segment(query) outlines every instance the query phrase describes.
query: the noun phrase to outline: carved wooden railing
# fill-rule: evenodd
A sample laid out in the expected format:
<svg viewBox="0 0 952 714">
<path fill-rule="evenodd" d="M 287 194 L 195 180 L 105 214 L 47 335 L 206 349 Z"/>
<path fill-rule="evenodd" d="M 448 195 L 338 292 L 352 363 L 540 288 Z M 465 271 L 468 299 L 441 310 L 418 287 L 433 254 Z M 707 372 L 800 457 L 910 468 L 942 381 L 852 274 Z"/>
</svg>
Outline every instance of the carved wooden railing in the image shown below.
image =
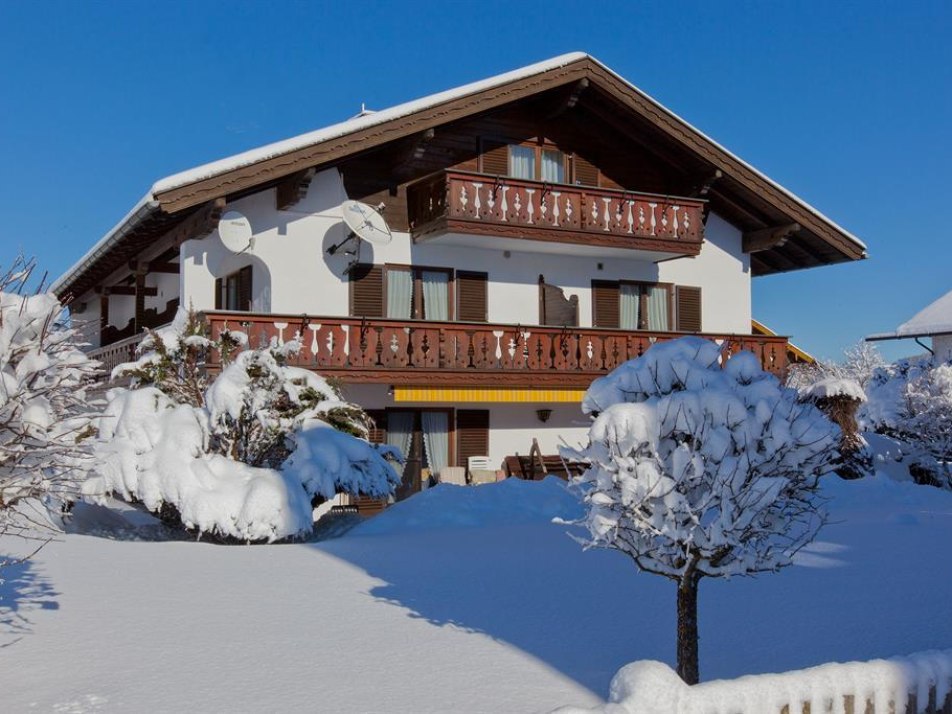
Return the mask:
<svg viewBox="0 0 952 714">
<path fill-rule="evenodd" d="M 440 231 L 495 233 L 546 240 L 610 244 L 615 246 L 667 250 L 696 254 L 703 239 L 703 200 L 525 180 L 458 171 L 446 171 L 431 175 L 410 185 L 407 190 L 408 211 L 411 233 L 417 238 Z"/>
<path fill-rule="evenodd" d="M 515 325 L 257 314 L 218 311 L 205 313 L 214 338 L 225 328 L 245 332 L 252 347 L 298 339 L 303 347 L 291 363 L 316 370 L 327 376 L 338 376 L 350 381 L 387 382 L 412 378 L 418 383 L 440 382 L 509 383 L 586 386 L 591 380 L 644 353 L 654 342 L 679 337 L 685 333 L 633 331 L 590 328 L 565 328 Z M 786 337 L 774 336 L 702 334 L 720 344 L 725 357 L 742 350 L 751 350 L 768 370 L 781 376 L 787 368 Z"/>
</svg>

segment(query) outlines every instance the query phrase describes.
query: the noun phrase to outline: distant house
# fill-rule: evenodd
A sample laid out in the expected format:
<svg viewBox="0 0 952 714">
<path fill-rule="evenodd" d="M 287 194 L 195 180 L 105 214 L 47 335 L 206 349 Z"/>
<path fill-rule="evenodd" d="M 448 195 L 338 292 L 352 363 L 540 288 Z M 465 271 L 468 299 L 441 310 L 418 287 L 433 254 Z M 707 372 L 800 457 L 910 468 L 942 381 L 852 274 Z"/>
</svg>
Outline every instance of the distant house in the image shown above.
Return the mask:
<svg viewBox="0 0 952 714">
<path fill-rule="evenodd" d="M 863 258 L 866 250 L 857 238 L 693 127 L 590 56 L 576 52 L 378 112 L 365 112 L 347 121 L 162 179 L 53 286 L 61 296 L 73 295 L 72 318 L 85 326 L 94 354 L 108 364 L 129 360 L 144 328 L 168 322 L 179 303 L 204 312 L 214 333 L 226 326 L 246 330 L 254 343 L 299 336 L 304 347 L 296 362 L 342 382 L 346 395 L 372 412 L 379 427 L 374 437 L 397 445 L 410 455 L 405 493 L 418 489 L 423 475 L 467 466 L 470 457 L 486 456 L 494 469 L 508 456 L 528 453 L 534 438 L 544 454 L 554 454 L 560 442 L 580 443 L 587 432 L 578 404 L 590 382 L 659 341 L 688 333 L 709 336 L 729 352 L 752 349 L 766 369 L 782 375 L 790 358 L 787 338 L 751 329 L 751 278 Z M 351 241 L 345 249 L 330 251 L 347 237 L 340 208 L 345 198 L 381 205 L 394 237 L 387 246 Z M 228 251 L 216 231 L 223 210 L 243 213 L 253 227 L 253 248 Z"/>
<path fill-rule="evenodd" d="M 875 334 L 866 337 L 866 341 L 913 339 L 921 346 L 942 360 L 952 360 L 952 292 L 949 292 L 917 313 L 912 318 L 898 326 L 895 331 Z M 931 348 L 921 342 L 921 338 L 931 338 Z"/>
</svg>

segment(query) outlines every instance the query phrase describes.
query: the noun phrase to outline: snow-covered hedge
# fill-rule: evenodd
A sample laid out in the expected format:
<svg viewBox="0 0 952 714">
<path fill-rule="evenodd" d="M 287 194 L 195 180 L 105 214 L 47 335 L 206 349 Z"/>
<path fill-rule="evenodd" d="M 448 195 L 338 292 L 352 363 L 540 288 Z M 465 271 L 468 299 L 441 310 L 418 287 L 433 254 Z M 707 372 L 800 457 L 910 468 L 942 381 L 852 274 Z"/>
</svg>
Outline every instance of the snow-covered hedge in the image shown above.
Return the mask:
<svg viewBox="0 0 952 714">
<path fill-rule="evenodd" d="M 608 704 L 590 709 L 564 707 L 557 710 L 558 714 L 754 714 L 782 711 L 799 712 L 809 703 L 812 712 L 849 711 L 844 703 L 847 697 L 852 697 L 854 712 L 870 711 L 868 704 L 872 704 L 876 712 L 905 711 L 910 694 L 916 697 L 916 712 L 927 712 L 931 692 L 940 709 L 952 694 L 952 650 L 922 652 L 903 657 L 863 662 L 833 663 L 791 672 L 740 677 L 734 680 L 719 680 L 688 686 L 665 664 L 653 661 L 634 662 L 620 669 L 611 682 Z"/>
<path fill-rule="evenodd" d="M 133 375 L 139 383 L 132 389 L 113 389 L 108 394 L 108 407 L 99 422 L 95 475 L 83 485 L 83 494 L 98 502 L 113 494 L 141 503 L 150 510 L 182 523 L 187 529 L 231 540 L 271 542 L 308 533 L 313 526 L 312 505 L 342 492 L 384 498 L 399 484 L 399 476 L 389 461 L 401 458 L 387 447 L 376 447 L 366 440 L 368 418 L 360 408 L 344 401 L 334 387 L 315 373 L 286 365 L 286 359 L 299 347 L 296 342 L 239 352 L 217 378 L 208 383 L 200 368 L 202 351 L 244 344 L 241 336 L 227 335 L 228 344 L 210 342 L 198 329 L 195 317 L 180 313 L 173 325 L 150 336 L 141 359 L 118 372 Z"/>
</svg>

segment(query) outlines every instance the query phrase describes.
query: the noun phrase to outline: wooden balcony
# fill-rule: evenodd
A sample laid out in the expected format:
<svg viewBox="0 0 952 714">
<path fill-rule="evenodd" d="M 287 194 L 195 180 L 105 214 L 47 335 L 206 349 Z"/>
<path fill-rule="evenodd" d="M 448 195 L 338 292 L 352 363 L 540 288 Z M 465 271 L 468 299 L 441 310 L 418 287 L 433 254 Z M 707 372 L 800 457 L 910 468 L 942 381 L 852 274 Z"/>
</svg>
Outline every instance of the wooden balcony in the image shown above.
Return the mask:
<svg viewBox="0 0 952 714">
<path fill-rule="evenodd" d="M 89 350 L 87 354 L 92 359 L 102 362 L 102 367 L 107 379 L 115 367 L 126 362 L 135 361 L 137 357 L 136 353 L 138 346 L 146 335 L 145 331 L 140 333 L 120 339 L 105 346 Z"/>
<path fill-rule="evenodd" d="M 673 255 L 698 255 L 703 239 L 703 200 L 563 184 L 554 184 L 458 171 L 445 171 L 431 175 L 407 187 L 408 215 L 411 234 L 416 241 L 428 240 L 446 234 L 467 234 L 582 245 L 592 248 L 634 249 Z"/>
<path fill-rule="evenodd" d="M 629 331 L 610 329 L 541 327 L 537 326 L 326 317 L 299 315 L 271 315 L 216 311 L 205 313 L 214 338 L 225 328 L 246 332 L 253 347 L 266 345 L 273 339 L 281 344 L 297 336 L 303 347 L 292 363 L 347 382 L 391 383 L 405 385 L 427 385 L 544 386 L 585 387 L 620 364 L 644 353 L 654 342 L 679 337 L 685 333 Z M 753 351 L 767 370 L 782 377 L 787 367 L 787 337 L 742 335 L 702 334 L 707 338 L 721 343 L 725 357 L 742 350 Z M 218 367 L 213 357 L 208 366 Z"/>
</svg>

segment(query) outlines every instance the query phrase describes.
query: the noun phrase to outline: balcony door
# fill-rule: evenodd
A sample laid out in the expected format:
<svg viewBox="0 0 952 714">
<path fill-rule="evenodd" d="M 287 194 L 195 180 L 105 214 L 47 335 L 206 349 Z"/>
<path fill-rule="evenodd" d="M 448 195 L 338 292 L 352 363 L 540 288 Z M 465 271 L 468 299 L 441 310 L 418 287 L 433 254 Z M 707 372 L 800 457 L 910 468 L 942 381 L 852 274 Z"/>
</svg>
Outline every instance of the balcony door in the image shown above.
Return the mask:
<svg viewBox="0 0 952 714">
<path fill-rule="evenodd" d="M 452 441 L 452 411 L 445 409 L 393 409 L 386 412 L 386 442 L 402 451 L 406 459 L 402 474 L 402 481 L 396 492 L 396 500 L 402 500 L 418 492 L 451 463 L 450 445 Z"/>
<path fill-rule="evenodd" d="M 453 304 L 452 287 L 452 271 L 448 269 L 415 267 L 388 266 L 386 270 L 386 317 L 396 319 L 420 319 L 438 321 L 447 321 L 453 319 L 451 308 Z"/>
</svg>

